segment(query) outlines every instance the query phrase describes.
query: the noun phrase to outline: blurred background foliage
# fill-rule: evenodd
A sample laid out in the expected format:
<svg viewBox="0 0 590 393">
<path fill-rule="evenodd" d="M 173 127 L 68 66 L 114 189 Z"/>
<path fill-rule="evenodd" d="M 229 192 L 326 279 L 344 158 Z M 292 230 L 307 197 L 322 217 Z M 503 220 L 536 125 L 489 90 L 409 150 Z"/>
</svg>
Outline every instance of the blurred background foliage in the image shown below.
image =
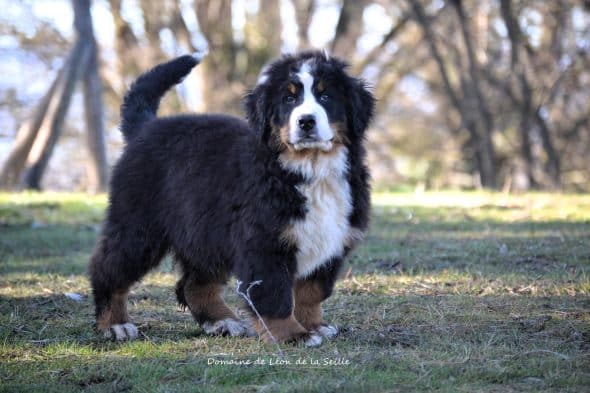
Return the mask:
<svg viewBox="0 0 590 393">
<path fill-rule="evenodd" d="M 36 188 L 99 191 L 107 189 L 109 170 L 122 150 L 122 139 L 117 129 L 119 105 L 127 87 L 140 72 L 171 57 L 207 47 L 210 53 L 202 65 L 162 101 L 161 114 L 183 111 L 224 112 L 242 116 L 240 101 L 267 62 L 283 53 L 318 47 L 349 61 L 351 72 L 368 80 L 378 100 L 378 112 L 368 135 L 369 161 L 377 188 L 483 188 L 511 190 L 545 189 L 588 192 L 590 183 L 590 0 L 541 1 L 537 0 L 159 0 L 0 0 L 0 151 L 0 187 L 11 189 Z"/>
</svg>

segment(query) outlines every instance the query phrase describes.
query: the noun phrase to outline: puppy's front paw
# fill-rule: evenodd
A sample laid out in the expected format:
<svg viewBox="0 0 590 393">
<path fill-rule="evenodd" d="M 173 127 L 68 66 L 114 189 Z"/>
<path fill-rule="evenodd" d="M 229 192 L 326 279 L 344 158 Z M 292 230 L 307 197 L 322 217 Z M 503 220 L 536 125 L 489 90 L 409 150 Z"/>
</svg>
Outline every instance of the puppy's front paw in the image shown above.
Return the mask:
<svg viewBox="0 0 590 393">
<path fill-rule="evenodd" d="M 324 339 L 329 339 L 333 338 L 338 335 L 339 331 L 335 326 L 327 324 L 322 324 L 302 337 L 302 340 L 305 346 L 311 347 L 315 347 L 319 346 L 323 343 Z"/>
<path fill-rule="evenodd" d="M 304 336 L 303 341 L 306 347 L 316 347 L 321 345 L 323 341 L 322 336 L 316 333 L 312 332 L 310 332 L 310 333 Z"/>
<path fill-rule="evenodd" d="M 305 339 L 309 332 L 292 316 L 284 319 L 278 319 L 264 318 L 264 323 L 258 320 L 253 320 L 253 326 L 263 341 L 269 343 L 279 342 L 280 343 L 301 341 Z"/>
<path fill-rule="evenodd" d="M 320 325 L 317 329 L 317 332 L 322 336 L 328 339 L 329 339 L 333 338 L 337 336 L 339 332 L 338 328 L 336 326 L 327 324 L 322 324 L 324 325 Z"/>
</svg>

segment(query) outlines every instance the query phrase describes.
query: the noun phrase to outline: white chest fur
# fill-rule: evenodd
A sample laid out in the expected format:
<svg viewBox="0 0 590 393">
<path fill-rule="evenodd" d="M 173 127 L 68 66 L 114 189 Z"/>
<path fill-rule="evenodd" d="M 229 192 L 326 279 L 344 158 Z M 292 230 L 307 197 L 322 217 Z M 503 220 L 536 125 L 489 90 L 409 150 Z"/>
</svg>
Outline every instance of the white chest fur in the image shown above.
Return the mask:
<svg viewBox="0 0 590 393">
<path fill-rule="evenodd" d="M 350 186 L 346 178 L 347 166 L 347 149 L 340 147 L 336 153 L 328 156 L 321 156 L 314 162 L 284 162 L 285 166 L 292 170 L 297 170 L 308 177 L 311 181 L 299 186 L 299 191 L 305 196 L 307 212 L 303 219 L 294 220 L 285 233 L 285 237 L 297 246 L 297 276 L 305 277 L 331 258 L 342 255 L 344 247 L 350 236 L 351 229 L 349 222 L 349 217 L 352 207 Z"/>
</svg>

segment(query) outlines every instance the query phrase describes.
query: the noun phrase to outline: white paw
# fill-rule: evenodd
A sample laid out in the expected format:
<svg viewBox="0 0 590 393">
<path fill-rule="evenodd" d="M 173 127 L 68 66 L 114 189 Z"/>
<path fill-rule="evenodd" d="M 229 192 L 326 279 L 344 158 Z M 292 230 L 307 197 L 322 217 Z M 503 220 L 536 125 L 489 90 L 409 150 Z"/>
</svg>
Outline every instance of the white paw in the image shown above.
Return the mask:
<svg viewBox="0 0 590 393">
<path fill-rule="evenodd" d="M 203 322 L 202 327 L 207 334 L 214 335 L 228 335 L 232 337 L 241 336 L 247 336 L 252 334 L 250 328 L 244 321 L 240 321 L 230 318 L 225 318 L 227 319 L 220 320 L 213 323 L 211 322 Z"/>
<path fill-rule="evenodd" d="M 333 338 L 338 335 L 339 331 L 338 328 L 332 325 L 323 325 L 318 328 L 318 332 L 324 337 L 329 339 Z"/>
<path fill-rule="evenodd" d="M 138 329 L 134 324 L 130 323 L 126 323 L 124 324 L 115 324 L 110 327 L 110 329 L 104 332 L 104 337 L 109 339 L 113 337 L 113 332 L 117 341 L 134 340 L 138 335 Z"/>
<path fill-rule="evenodd" d="M 313 333 L 311 333 L 308 338 L 306 338 L 304 342 L 306 347 L 315 347 L 321 345 L 323 340 L 321 336 L 317 334 Z"/>
</svg>

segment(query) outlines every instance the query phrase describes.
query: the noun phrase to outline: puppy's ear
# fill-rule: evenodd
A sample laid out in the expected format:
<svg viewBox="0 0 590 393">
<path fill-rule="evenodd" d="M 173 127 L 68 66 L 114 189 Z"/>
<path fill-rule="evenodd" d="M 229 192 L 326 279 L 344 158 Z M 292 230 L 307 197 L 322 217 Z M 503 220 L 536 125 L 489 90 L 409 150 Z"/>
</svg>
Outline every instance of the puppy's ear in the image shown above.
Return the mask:
<svg viewBox="0 0 590 393">
<path fill-rule="evenodd" d="M 268 86 L 264 83 L 259 83 L 256 87 L 248 92 L 244 98 L 243 103 L 248 122 L 255 132 L 259 134 L 262 139 L 267 138 L 270 132 L 270 109 L 268 97 Z"/>
<path fill-rule="evenodd" d="M 375 108 L 375 99 L 367 87 L 366 83 L 362 80 L 354 78 L 349 78 L 348 99 L 348 106 L 347 110 L 348 114 L 348 127 L 353 137 L 362 138 L 373 116 Z"/>
</svg>

